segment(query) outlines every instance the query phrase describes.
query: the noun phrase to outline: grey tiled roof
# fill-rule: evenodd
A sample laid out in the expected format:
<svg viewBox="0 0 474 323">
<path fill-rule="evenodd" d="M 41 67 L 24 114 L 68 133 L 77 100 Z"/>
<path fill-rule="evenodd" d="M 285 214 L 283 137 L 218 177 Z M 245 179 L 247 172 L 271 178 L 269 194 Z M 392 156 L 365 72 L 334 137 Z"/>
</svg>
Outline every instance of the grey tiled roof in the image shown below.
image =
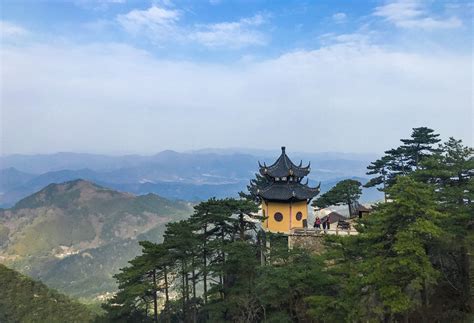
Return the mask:
<svg viewBox="0 0 474 323">
<path fill-rule="evenodd" d="M 353 206 L 352 208 L 352 212 L 351 216 L 359 215 L 359 212 L 366 212 L 368 213 L 372 211 L 372 209 L 370 208 L 368 208 L 356 201 Z"/>
<path fill-rule="evenodd" d="M 321 223 L 325 222 L 328 217 L 329 217 L 329 220 L 330 224 L 341 221 L 342 220 L 347 220 L 347 218 L 340 214 L 334 211 L 321 218 Z"/>
<path fill-rule="evenodd" d="M 296 165 L 290 160 L 285 151 L 285 147 L 282 147 L 282 152 L 280 156 L 275 163 L 269 166 L 265 164 L 262 166 L 259 162 L 260 169 L 260 173 L 265 176 L 269 176 L 274 178 L 277 177 L 284 177 L 293 176 L 301 178 L 309 174 L 310 170 L 310 163 L 306 167 L 302 167 L 302 162 L 298 165 Z"/>
<path fill-rule="evenodd" d="M 263 188 L 257 189 L 257 194 L 261 197 L 266 200 L 277 200 L 281 201 L 296 200 L 307 200 L 311 199 L 318 194 L 320 190 L 319 186 L 315 188 L 312 188 L 304 184 L 297 182 L 274 182 Z"/>
</svg>

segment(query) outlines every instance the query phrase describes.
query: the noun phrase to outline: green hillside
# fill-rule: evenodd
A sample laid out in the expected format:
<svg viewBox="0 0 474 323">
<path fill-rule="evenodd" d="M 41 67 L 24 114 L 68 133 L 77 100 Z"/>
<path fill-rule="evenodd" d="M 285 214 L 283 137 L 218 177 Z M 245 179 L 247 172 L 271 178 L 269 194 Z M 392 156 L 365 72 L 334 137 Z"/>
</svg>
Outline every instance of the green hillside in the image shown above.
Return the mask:
<svg viewBox="0 0 474 323">
<path fill-rule="evenodd" d="M 0 322 L 92 322 L 94 318 L 94 314 L 89 311 L 86 306 L 70 299 L 66 296 L 48 288 L 47 286 L 40 282 L 35 281 L 3 265 L 0 265 L 0 284 L 1 288 L 0 297 Z"/>
<path fill-rule="evenodd" d="M 116 285 L 112 277 L 130 258 L 136 256 L 140 251 L 138 241 L 145 238 L 157 242 L 161 241 L 164 225 L 169 222 L 184 219 L 190 212 L 190 205 L 184 202 L 168 200 L 153 194 L 140 196 L 114 191 L 83 180 L 77 180 L 59 184 L 51 184 L 40 191 L 18 202 L 12 209 L 0 210 L 0 262 L 42 281 L 48 285 L 72 296 L 90 299 L 115 290 Z"/>
</svg>

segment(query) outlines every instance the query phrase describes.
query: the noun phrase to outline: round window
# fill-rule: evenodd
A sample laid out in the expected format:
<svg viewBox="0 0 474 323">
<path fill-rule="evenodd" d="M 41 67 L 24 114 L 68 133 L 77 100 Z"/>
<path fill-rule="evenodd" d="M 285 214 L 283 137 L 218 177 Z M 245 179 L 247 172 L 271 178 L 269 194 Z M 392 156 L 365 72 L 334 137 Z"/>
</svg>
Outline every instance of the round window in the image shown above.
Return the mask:
<svg viewBox="0 0 474 323">
<path fill-rule="evenodd" d="M 280 222 L 283 220 L 283 216 L 282 213 L 278 212 L 277 211 L 274 215 L 274 217 L 275 221 Z"/>
<path fill-rule="evenodd" d="M 301 220 L 303 216 L 302 212 L 297 212 L 296 215 L 296 219 L 297 221 L 301 221 Z"/>
</svg>

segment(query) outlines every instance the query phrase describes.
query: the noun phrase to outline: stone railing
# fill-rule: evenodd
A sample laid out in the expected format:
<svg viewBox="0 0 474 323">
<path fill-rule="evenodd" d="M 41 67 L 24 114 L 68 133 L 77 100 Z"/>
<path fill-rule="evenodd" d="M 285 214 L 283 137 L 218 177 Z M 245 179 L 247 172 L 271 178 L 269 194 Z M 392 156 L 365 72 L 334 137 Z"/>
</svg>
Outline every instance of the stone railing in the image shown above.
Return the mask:
<svg viewBox="0 0 474 323">
<path fill-rule="evenodd" d="M 342 229 L 337 227 L 337 225 L 331 225 L 331 229 L 326 229 L 304 228 L 292 228 L 289 235 L 311 236 L 316 236 L 325 234 L 340 235 L 356 235 L 359 233 L 352 227 L 352 225 L 350 229 Z"/>
</svg>

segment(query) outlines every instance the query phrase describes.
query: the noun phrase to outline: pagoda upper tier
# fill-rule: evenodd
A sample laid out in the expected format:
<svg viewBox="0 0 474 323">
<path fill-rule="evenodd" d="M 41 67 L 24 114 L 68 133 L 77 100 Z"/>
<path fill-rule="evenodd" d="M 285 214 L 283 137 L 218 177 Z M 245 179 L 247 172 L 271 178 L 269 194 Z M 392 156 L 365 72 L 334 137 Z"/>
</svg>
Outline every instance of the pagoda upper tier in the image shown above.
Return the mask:
<svg viewBox="0 0 474 323">
<path fill-rule="evenodd" d="M 310 200 L 314 197 L 319 194 L 320 190 L 320 185 L 314 188 L 309 187 L 307 184 L 303 184 L 298 182 L 284 181 L 276 181 L 271 183 L 267 186 L 263 188 L 257 188 L 257 195 L 265 200 L 280 201 L 291 201 L 289 200 L 299 201 Z"/>
<path fill-rule="evenodd" d="M 302 162 L 298 166 L 294 164 L 286 154 L 285 147 L 282 147 L 282 153 L 275 163 L 270 166 L 259 164 L 260 168 L 260 174 L 264 176 L 267 180 L 265 184 L 256 185 L 252 185 L 252 191 L 253 191 L 264 200 L 281 201 L 309 201 L 320 192 L 320 186 L 313 188 L 308 186 L 308 180 L 304 184 L 301 182 L 304 177 L 310 173 L 310 163 L 306 167 L 302 167 Z"/>
<path fill-rule="evenodd" d="M 265 164 L 262 166 L 259 161 L 260 171 L 259 169 L 261 175 L 268 176 L 273 178 L 290 177 L 294 177 L 300 179 L 309 174 L 310 170 L 310 162 L 306 167 L 302 167 L 302 160 L 299 165 L 295 165 L 286 154 L 285 147 L 281 147 L 282 152 L 280 156 L 275 163 L 269 166 Z"/>
</svg>

